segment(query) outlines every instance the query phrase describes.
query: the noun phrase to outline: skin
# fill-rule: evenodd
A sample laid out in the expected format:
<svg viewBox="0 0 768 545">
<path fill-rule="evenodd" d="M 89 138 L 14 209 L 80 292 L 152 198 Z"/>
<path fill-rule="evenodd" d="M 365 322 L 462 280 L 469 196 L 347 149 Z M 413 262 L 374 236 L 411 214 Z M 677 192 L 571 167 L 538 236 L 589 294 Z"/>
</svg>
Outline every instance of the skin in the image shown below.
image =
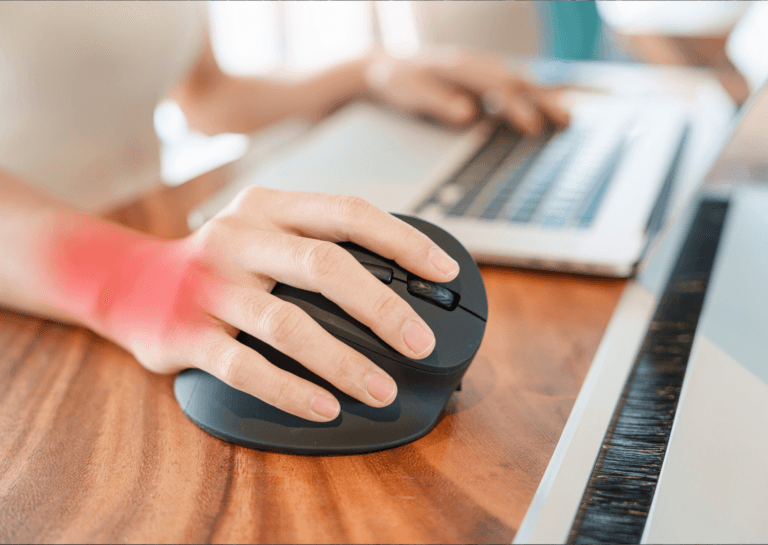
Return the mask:
<svg viewBox="0 0 768 545">
<path fill-rule="evenodd" d="M 333 242 L 353 241 L 395 261 L 423 278 L 441 283 L 456 278 L 459 266 L 422 233 L 359 198 L 250 188 L 242 192 L 228 207 L 193 234 L 178 240 L 158 239 L 85 214 L 6 172 L 0 172 L 0 306 L 90 328 L 131 351 L 142 365 L 159 374 L 196 366 L 234 386 L 294 415 L 314 421 L 328 421 L 338 416 L 339 404 L 328 391 L 279 369 L 234 339 L 241 329 L 286 353 L 361 402 L 378 408 L 390 404 L 398 394 L 395 382 L 368 359 L 331 336 L 299 308 L 269 294 L 277 281 L 321 293 L 369 327 L 388 344 L 410 358 L 424 358 L 434 349 L 435 336 L 411 307 Z M 569 120 L 554 95 L 523 82 L 494 58 L 452 53 L 433 54 L 412 60 L 393 59 L 378 51 L 314 77 L 295 82 L 227 76 L 219 69 L 207 45 L 195 66 L 172 93 L 193 127 L 208 132 L 253 132 L 287 115 L 302 115 L 316 122 L 353 98 L 380 101 L 414 114 L 425 114 L 454 126 L 466 126 L 479 116 L 478 104 L 484 98 L 498 113 L 525 132 L 540 132 L 547 119 L 563 125 Z"/>
<path fill-rule="evenodd" d="M 617 33 L 617 38 L 636 58 L 644 62 L 665 64 L 698 66 L 710 68 L 738 105 L 744 104 L 749 95 L 749 86 L 744 78 L 730 61 L 725 51 L 728 35 L 710 36 L 662 36 L 635 34 L 625 34 Z"/>
</svg>

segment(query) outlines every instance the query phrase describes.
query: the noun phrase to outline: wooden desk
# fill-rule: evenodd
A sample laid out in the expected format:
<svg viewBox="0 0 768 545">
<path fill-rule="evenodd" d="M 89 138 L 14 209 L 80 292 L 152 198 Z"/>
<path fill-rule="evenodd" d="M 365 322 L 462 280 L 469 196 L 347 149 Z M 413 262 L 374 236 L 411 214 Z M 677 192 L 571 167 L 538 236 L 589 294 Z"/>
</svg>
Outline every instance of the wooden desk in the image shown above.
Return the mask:
<svg viewBox="0 0 768 545">
<path fill-rule="evenodd" d="M 459 393 L 454 395 L 438 425 L 429 435 L 411 444 L 375 454 L 338 457 L 305 457 L 253 451 L 212 438 L 190 422 L 178 407 L 172 391 L 173 377 L 150 374 L 123 350 L 88 331 L 0 310 L 0 542 L 60 541 L 69 542 L 510 542 L 514 537 L 548 463 L 623 286 L 625 282 L 509 269 L 483 268 L 491 312 L 485 339 Z M 186 235 L 186 211 L 225 183 L 231 172 L 225 167 L 184 185 L 159 191 L 110 215 L 113 219 L 162 236 L 174 237 Z"/>
</svg>

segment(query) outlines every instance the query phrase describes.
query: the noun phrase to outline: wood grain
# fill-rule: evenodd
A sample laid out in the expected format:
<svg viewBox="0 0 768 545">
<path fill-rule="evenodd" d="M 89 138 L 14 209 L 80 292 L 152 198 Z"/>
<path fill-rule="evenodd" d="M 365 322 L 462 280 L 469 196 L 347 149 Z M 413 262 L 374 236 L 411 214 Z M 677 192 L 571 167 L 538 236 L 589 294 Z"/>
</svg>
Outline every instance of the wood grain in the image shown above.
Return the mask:
<svg viewBox="0 0 768 545">
<path fill-rule="evenodd" d="M 488 329 L 479 353 L 436 428 L 417 442 L 383 452 L 357 456 L 308 457 L 259 452 L 231 445 L 203 433 L 182 414 L 172 393 L 173 377 L 155 375 L 142 368 L 131 355 L 91 332 L 9 312 L 0 312 L 0 542 L 508 542 L 512 540 L 549 461 L 624 282 L 502 268 L 482 268 L 490 303 Z M 186 212 L 232 177 L 225 167 L 179 187 L 158 191 L 107 215 L 115 220 L 168 238 L 186 234 Z"/>
</svg>

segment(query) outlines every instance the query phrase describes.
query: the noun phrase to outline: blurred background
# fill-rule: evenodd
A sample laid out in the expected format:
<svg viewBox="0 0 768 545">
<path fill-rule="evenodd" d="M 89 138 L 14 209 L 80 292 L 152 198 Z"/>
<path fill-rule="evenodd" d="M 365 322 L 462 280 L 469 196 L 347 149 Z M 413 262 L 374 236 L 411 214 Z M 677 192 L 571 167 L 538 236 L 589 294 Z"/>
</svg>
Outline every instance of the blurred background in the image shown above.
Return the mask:
<svg viewBox="0 0 768 545">
<path fill-rule="evenodd" d="M 455 1 L 448 2 L 372 1 L 327 2 L 264 2 L 208 1 L 211 41 L 216 57 L 224 72 L 242 75 L 276 75 L 282 77 L 299 77 L 361 55 L 376 44 L 396 55 L 413 56 L 430 47 L 447 46 L 494 52 L 511 60 L 526 61 L 537 58 L 582 61 L 640 62 L 697 66 L 714 72 L 738 105 L 747 96 L 749 86 L 724 54 L 727 35 L 751 3 L 747 2 L 661 2 L 559 1 L 539 2 Z M 248 153 L 259 159 L 308 129 L 301 120 L 289 120 L 254 135 L 225 134 L 209 137 L 189 131 L 182 112 L 171 100 L 159 104 L 155 116 L 155 126 L 163 145 L 163 177 L 167 184 L 177 184 Z M 535 68 L 530 75 L 548 85 L 566 82 L 567 72 L 536 73 Z"/>
</svg>

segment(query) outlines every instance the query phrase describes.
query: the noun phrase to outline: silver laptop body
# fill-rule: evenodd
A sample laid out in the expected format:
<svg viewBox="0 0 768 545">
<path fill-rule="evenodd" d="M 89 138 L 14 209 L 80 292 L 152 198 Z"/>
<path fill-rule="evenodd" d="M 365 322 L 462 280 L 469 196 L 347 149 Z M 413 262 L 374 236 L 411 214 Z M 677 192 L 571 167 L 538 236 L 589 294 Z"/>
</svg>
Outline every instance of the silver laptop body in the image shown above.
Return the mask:
<svg viewBox="0 0 768 545">
<path fill-rule="evenodd" d="M 768 85 L 752 96 L 699 190 L 681 206 L 644 261 L 636 279 L 627 286 L 608 327 L 542 481 L 516 537 L 515 543 L 602 542 L 599 533 L 609 532 L 610 541 L 631 541 L 622 537 L 622 526 L 641 516 L 639 539 L 645 543 L 681 543 L 704 542 L 727 543 L 768 542 L 768 307 Z M 681 341 L 691 346 L 670 433 L 648 508 L 640 502 L 625 501 L 624 522 L 608 516 L 598 520 L 603 528 L 584 530 L 584 522 L 605 467 L 606 452 L 615 446 L 615 431 L 636 369 L 653 331 L 665 326 L 655 315 L 668 296 L 677 262 L 701 258 L 685 248 L 703 204 L 714 202 L 727 207 L 694 335 Z M 612 482 L 617 494 L 628 499 L 654 454 L 650 451 L 637 454 L 613 472 L 630 478 Z M 635 436 L 646 433 L 638 426 Z"/>
<path fill-rule="evenodd" d="M 243 176 L 226 191 L 193 213 L 190 220 L 194 228 L 220 210 L 242 187 L 253 184 L 280 189 L 357 195 L 388 211 L 418 215 L 445 228 L 463 242 L 478 261 L 617 276 L 630 275 L 645 247 L 649 217 L 680 154 L 688 121 L 686 103 L 657 96 L 615 97 L 600 93 L 580 94 L 573 107 L 571 127 L 539 138 L 526 138 L 489 120 L 479 123 L 469 131 L 457 132 L 367 104 L 355 104 L 345 108 Z"/>
</svg>

